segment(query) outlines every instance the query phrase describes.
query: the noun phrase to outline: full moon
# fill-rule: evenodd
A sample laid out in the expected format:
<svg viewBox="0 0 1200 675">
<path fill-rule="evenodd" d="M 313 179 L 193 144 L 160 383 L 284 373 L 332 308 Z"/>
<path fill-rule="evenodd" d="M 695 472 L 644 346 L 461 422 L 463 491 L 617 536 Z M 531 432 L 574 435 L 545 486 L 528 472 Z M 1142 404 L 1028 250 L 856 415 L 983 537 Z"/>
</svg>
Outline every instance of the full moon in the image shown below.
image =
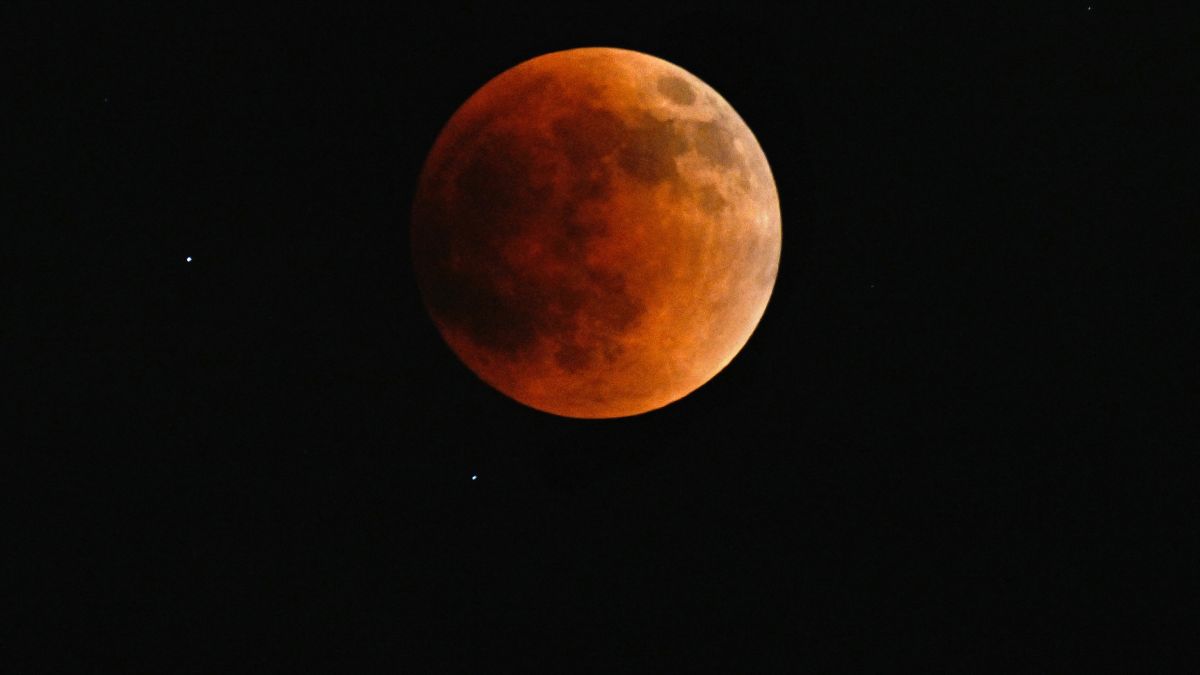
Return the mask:
<svg viewBox="0 0 1200 675">
<path fill-rule="evenodd" d="M 776 279 L 781 249 L 781 222 L 777 190 L 764 153 L 746 123 L 716 91 L 684 69 L 648 54 L 613 48 L 583 48 L 545 54 L 515 66 L 486 83 L 455 112 L 436 139 L 422 170 L 413 204 L 411 238 L 414 269 L 428 313 L 448 345 L 470 370 L 506 396 L 541 411 L 573 418 L 622 418 L 657 409 L 692 393 L 729 364 L 747 342 L 764 313 Z"/>
</svg>

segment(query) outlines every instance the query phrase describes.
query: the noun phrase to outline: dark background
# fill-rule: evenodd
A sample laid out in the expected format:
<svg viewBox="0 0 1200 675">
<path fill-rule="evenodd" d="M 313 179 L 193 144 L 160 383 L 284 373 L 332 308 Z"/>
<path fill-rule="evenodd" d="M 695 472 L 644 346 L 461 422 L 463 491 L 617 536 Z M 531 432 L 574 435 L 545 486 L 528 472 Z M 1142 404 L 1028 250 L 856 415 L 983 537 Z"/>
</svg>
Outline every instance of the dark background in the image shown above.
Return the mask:
<svg viewBox="0 0 1200 675">
<path fill-rule="evenodd" d="M 1181 243 L 1195 219 L 1178 194 L 1195 189 L 1194 167 L 1174 155 L 1195 126 L 1194 110 L 1180 103 L 1196 74 L 1183 65 L 1196 45 L 1179 17 L 1076 3 L 1022 13 L 1001 5 L 948 11 L 835 3 L 835 9 L 565 6 L 550 11 L 444 2 L 412 8 L 293 4 L 266 11 L 126 7 L 83 16 L 69 10 L 4 24 L 4 60 L 20 81 L 7 92 L 15 165 L 4 204 L 24 269 L 4 282 L 8 372 L 7 511 L 22 521 L 5 562 L 10 672 L 422 672 L 687 670 L 840 672 L 939 663 L 1059 673 L 1085 655 L 1155 667 L 1178 658 L 1186 615 L 1175 578 L 1146 568 L 1185 557 L 1198 532 L 1182 522 L 1184 493 L 1194 489 L 1180 428 L 1195 432 L 1194 343 L 1167 321 L 1196 311 L 1196 255 Z M 754 130 L 773 168 L 781 198 L 785 246 L 774 296 L 756 333 L 733 363 L 697 392 L 657 412 L 615 421 L 574 421 L 529 410 L 483 385 L 454 358 L 423 311 L 408 261 L 407 218 L 419 168 L 440 127 L 469 95 L 502 70 L 548 51 L 601 44 L 649 52 L 689 70 L 721 92 Z"/>
</svg>

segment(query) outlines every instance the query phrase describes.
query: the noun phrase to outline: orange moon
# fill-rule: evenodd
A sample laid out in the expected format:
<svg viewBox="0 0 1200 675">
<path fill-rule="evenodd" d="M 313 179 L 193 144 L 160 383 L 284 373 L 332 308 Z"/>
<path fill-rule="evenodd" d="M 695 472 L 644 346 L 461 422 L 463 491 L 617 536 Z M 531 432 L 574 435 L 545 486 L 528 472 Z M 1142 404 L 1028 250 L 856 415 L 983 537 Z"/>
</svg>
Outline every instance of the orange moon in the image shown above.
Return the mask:
<svg viewBox="0 0 1200 675">
<path fill-rule="evenodd" d="M 740 352 L 764 313 L 776 279 L 781 249 L 781 223 L 777 190 L 764 153 L 746 123 L 718 93 L 691 73 L 651 55 L 614 48 L 581 48 L 547 54 L 519 64 L 489 81 L 457 110 L 437 137 L 422 170 L 413 204 L 411 238 L 414 271 L 429 314 L 446 342 L 468 368 L 501 393 L 538 410 L 574 418 L 615 418 L 648 412 L 680 399 L 710 380 Z"/>
</svg>

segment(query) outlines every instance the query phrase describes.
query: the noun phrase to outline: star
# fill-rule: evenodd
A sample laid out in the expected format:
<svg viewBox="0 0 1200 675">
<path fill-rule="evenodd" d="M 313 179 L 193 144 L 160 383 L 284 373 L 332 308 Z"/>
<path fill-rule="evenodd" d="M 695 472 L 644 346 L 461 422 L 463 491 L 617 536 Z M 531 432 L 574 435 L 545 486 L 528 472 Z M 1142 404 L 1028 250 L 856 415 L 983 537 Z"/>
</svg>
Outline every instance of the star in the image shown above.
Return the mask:
<svg viewBox="0 0 1200 675">
<path fill-rule="evenodd" d="M 477 475 L 472 475 L 471 478 L 472 482 L 473 481 L 477 480 Z"/>
<path fill-rule="evenodd" d="M 192 261 L 192 257 L 191 256 L 187 256 L 184 261 L 189 263 Z"/>
</svg>

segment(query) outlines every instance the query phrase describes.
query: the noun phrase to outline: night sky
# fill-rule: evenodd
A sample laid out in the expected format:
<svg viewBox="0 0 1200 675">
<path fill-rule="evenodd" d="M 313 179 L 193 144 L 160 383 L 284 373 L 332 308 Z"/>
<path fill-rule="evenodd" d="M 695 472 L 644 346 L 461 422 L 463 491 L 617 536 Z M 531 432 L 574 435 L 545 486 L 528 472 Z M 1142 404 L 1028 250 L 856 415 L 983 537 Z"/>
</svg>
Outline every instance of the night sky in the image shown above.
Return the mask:
<svg viewBox="0 0 1200 675">
<path fill-rule="evenodd" d="M 958 671 L 1063 672 L 1084 654 L 1156 669 L 1182 649 L 1180 592 L 1172 575 L 1141 571 L 1198 543 L 1182 503 L 1196 484 L 1184 469 L 1195 434 L 1194 340 L 1168 326 L 1200 303 L 1195 250 L 1181 244 L 1195 227 L 1193 158 L 1176 159 L 1185 135 L 1195 140 L 1195 111 L 1180 102 L 1197 77 L 1182 65 L 1196 46 L 1180 17 L 1076 2 L 1025 14 L 1001 4 L 950 11 L 832 3 L 829 9 L 560 6 L 551 11 L 439 1 L 420 8 L 287 5 L 272 11 L 137 8 L 3 24 L 5 60 L 21 81 L 7 90 L 17 165 L 3 204 L 22 265 L 4 284 L 9 423 L 4 426 L 6 507 L 22 524 L 6 546 L 7 672 L 472 672 L 875 671 L 944 663 Z M 754 131 L 775 173 L 784 223 L 780 275 L 762 322 L 740 355 L 702 389 L 662 410 L 618 420 L 571 420 L 533 411 L 488 388 L 454 357 L 423 309 L 409 259 L 408 218 L 419 169 L 441 126 L 469 95 L 504 69 L 548 51 L 605 45 L 647 52 L 687 69 L 721 93 Z"/>
</svg>

